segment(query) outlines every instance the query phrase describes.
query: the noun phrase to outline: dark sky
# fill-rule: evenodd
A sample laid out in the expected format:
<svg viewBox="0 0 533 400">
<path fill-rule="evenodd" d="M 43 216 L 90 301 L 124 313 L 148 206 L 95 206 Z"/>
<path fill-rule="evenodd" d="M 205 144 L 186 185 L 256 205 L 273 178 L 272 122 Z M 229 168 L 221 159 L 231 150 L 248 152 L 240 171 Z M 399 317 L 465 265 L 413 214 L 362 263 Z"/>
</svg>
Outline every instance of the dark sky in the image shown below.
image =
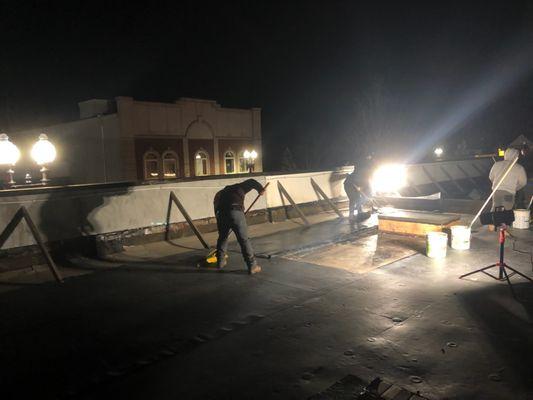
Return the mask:
<svg viewBox="0 0 533 400">
<path fill-rule="evenodd" d="M 462 137 L 473 147 L 506 141 L 522 133 L 533 133 L 533 81 L 529 74 L 532 51 L 533 9 L 529 2 L 373 2 L 369 5 L 352 1 L 294 1 L 202 2 L 146 2 L 135 6 L 133 1 L 81 2 L 16 1 L 0 3 L 1 56 L 0 61 L 0 129 L 7 131 L 72 119 L 77 117 L 77 102 L 90 98 L 111 98 L 121 95 L 147 100 L 172 101 L 182 96 L 215 99 L 224 106 L 263 107 L 263 135 L 267 167 L 277 168 L 283 148 L 289 146 L 300 167 L 326 167 L 348 161 L 376 138 L 381 152 L 391 154 L 420 142 L 443 143 L 451 148 Z"/>
</svg>

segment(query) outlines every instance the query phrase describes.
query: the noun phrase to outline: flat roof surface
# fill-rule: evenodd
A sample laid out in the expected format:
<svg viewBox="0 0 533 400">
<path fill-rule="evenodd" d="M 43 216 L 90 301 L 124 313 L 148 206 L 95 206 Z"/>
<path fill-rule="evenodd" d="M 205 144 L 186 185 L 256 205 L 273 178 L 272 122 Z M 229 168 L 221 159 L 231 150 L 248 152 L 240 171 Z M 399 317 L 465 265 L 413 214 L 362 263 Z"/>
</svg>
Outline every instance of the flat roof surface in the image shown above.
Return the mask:
<svg viewBox="0 0 533 400">
<path fill-rule="evenodd" d="M 430 399 L 531 399 L 533 395 L 533 322 L 533 286 L 517 276 L 511 277 L 519 301 L 512 297 L 507 284 L 479 274 L 469 279 L 458 279 L 459 275 L 495 262 L 498 256 L 497 235 L 480 226 L 473 234 L 470 251 L 448 250 L 447 258 L 439 260 L 425 257 L 422 241 L 373 233 L 375 218 L 360 226 L 331 216 L 310 217 L 314 224 L 309 229 L 294 222 L 250 226 L 250 231 L 257 253 L 278 255 L 260 261 L 264 272 L 248 277 L 236 243 L 231 244 L 230 262 L 224 273 L 195 265 L 206 254 L 193 237 L 127 248 L 126 252 L 106 261 L 74 258 L 61 269 L 68 277 L 63 285 L 56 284 L 46 271 L 0 278 L 2 389 L 6 397 L 32 395 L 92 399 L 113 398 L 148 399 L 207 399 L 211 398 L 254 399 L 306 399 L 328 388 L 349 374 L 368 382 L 378 377 Z M 533 244 L 532 231 L 513 231 L 515 242 L 508 240 L 506 262 L 529 276 L 533 276 L 530 252 Z M 208 243 L 214 243 L 215 235 L 207 234 Z"/>
</svg>

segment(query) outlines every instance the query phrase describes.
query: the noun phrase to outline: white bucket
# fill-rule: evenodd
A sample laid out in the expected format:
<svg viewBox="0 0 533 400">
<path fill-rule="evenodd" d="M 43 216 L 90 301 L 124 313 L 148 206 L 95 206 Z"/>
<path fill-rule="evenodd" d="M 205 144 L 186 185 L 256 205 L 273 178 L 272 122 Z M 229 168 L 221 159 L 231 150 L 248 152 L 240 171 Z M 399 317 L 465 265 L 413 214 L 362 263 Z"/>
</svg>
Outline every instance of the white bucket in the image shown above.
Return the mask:
<svg viewBox="0 0 533 400">
<path fill-rule="evenodd" d="M 471 230 L 468 226 L 460 225 L 456 225 L 451 227 L 451 248 L 458 250 L 466 250 L 470 248 L 470 244 Z"/>
<path fill-rule="evenodd" d="M 426 236 L 426 253 L 428 257 L 433 258 L 442 258 L 446 257 L 447 248 L 448 242 L 448 234 L 441 232 L 429 232 Z"/>
<path fill-rule="evenodd" d="M 520 229 L 529 229 L 530 215 L 530 210 L 526 209 L 515 209 L 514 212 L 515 221 L 513 223 L 513 228 Z"/>
</svg>

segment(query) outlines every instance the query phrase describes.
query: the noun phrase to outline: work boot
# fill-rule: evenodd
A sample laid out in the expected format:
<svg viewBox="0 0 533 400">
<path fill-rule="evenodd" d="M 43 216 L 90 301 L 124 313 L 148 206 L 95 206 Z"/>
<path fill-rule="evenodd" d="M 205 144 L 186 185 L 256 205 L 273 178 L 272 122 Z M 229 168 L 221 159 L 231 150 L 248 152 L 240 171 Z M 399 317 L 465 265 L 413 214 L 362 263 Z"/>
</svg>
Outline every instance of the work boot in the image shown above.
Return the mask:
<svg viewBox="0 0 533 400">
<path fill-rule="evenodd" d="M 227 258 L 225 254 L 221 256 L 220 257 L 217 253 L 217 271 L 221 272 L 223 269 L 227 264 Z"/>
<path fill-rule="evenodd" d="M 255 264 L 251 266 L 248 266 L 248 274 L 251 275 L 261 272 L 262 268 L 259 265 Z"/>
</svg>

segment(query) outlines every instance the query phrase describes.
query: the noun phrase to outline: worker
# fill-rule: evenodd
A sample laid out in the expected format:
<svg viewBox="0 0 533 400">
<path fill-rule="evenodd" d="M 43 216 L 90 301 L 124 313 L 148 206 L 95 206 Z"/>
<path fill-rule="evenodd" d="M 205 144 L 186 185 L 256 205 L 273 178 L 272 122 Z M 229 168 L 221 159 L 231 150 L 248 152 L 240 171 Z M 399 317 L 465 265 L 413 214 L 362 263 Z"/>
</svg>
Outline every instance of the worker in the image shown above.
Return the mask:
<svg viewBox="0 0 533 400">
<path fill-rule="evenodd" d="M 216 194 L 214 200 L 214 208 L 217 221 L 218 235 L 216 256 L 217 258 L 217 269 L 221 272 L 226 264 L 226 255 L 228 243 L 228 239 L 231 229 L 235 233 L 244 259 L 247 265 L 249 275 L 260 272 L 261 268 L 256 262 L 253 250 L 248 234 L 248 229 L 244 211 L 244 203 L 245 195 L 254 188 L 260 195 L 264 194 L 264 188 L 259 182 L 253 179 L 248 179 L 243 182 L 227 186 Z"/>
<path fill-rule="evenodd" d="M 511 148 L 508 148 L 504 154 L 504 160 L 496 162 L 492 167 L 489 174 L 489 178 L 492 183 L 492 190 L 498 189 L 494 192 L 492 210 L 493 211 L 498 207 L 502 207 L 506 210 L 512 210 L 514 206 L 516 192 L 526 186 L 527 182 L 527 177 L 524 167 L 517 163 L 516 162 L 507 174 L 499 186 L 500 187 L 496 187 L 513 162 L 519 155 L 519 150 Z"/>
<path fill-rule="evenodd" d="M 514 207 L 516 209 L 526 209 L 526 198 L 525 187 L 524 187 L 516 191 Z M 525 141 L 519 147 L 515 147 L 519 152 L 519 159 L 518 161 L 522 166 L 527 165 L 528 160 L 527 158 L 529 151 L 529 147 Z"/>
<path fill-rule="evenodd" d="M 353 222 L 357 219 L 354 215 L 354 211 L 357 210 L 358 217 L 362 215 L 362 211 L 363 197 L 361 191 L 361 184 L 359 175 L 357 172 L 357 167 L 358 166 L 354 165 L 354 169 L 352 173 L 348 174 L 344 182 L 344 188 L 349 200 L 349 221 Z"/>
</svg>

